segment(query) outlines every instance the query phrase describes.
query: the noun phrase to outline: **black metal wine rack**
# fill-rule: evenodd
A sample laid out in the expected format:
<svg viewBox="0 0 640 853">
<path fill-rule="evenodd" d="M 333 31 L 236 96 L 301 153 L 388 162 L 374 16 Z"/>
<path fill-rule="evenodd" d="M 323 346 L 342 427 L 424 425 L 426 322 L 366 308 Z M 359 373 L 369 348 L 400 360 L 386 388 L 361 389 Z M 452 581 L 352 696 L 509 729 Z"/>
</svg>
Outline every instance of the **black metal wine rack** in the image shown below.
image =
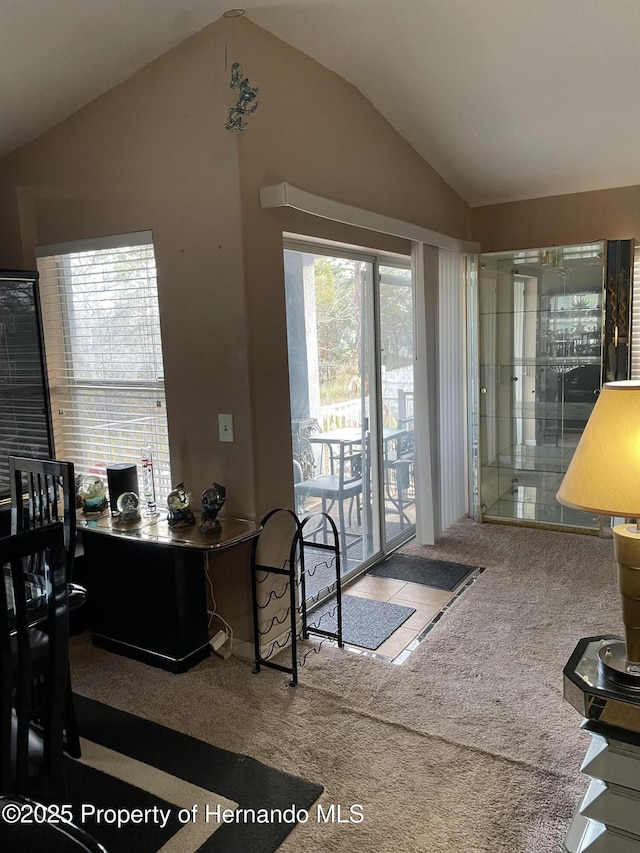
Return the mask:
<svg viewBox="0 0 640 853">
<path fill-rule="evenodd" d="M 298 660 L 298 638 L 307 639 L 312 635 L 336 641 L 339 647 L 343 649 L 342 626 L 342 601 L 339 542 L 337 528 L 332 518 L 327 513 L 318 513 L 307 516 L 301 521 L 292 510 L 280 508 L 271 511 L 262 519 L 260 535 L 253 541 L 251 556 L 251 573 L 255 659 L 254 672 L 259 674 L 262 665 L 291 675 L 290 686 L 296 686 L 298 681 L 298 666 L 303 665 L 308 654 L 317 651 L 315 647 L 306 653 L 302 661 Z M 317 567 L 307 573 L 305 566 L 305 547 L 330 553 L 335 566 L 336 580 L 325 590 L 330 594 L 335 591 L 336 601 L 336 631 L 325 630 L 316 625 L 309 625 L 307 617 L 306 586 L 307 575 L 311 576 Z M 291 517 L 294 529 L 288 557 L 280 567 L 263 564 L 260 560 L 260 543 L 269 529 L 268 522 L 279 514 L 286 514 Z M 288 594 L 289 600 L 285 612 L 280 618 L 274 615 L 262 629 L 259 623 L 259 614 L 275 600 L 284 599 Z M 260 602 L 260 585 L 273 575 L 286 576 L 285 588 L 279 593 L 272 589 Z M 269 634 L 276 625 L 283 625 L 288 623 L 289 627 L 284 637 L 279 637 L 270 643 L 265 655 L 261 655 L 261 639 Z M 288 646 L 291 650 L 291 665 L 285 665 L 269 660 L 273 655 Z M 321 529 L 326 533 L 324 538 L 332 540 L 319 542 L 305 536 L 316 535 Z M 301 627 L 298 631 L 298 614 L 301 618 Z"/>
</svg>

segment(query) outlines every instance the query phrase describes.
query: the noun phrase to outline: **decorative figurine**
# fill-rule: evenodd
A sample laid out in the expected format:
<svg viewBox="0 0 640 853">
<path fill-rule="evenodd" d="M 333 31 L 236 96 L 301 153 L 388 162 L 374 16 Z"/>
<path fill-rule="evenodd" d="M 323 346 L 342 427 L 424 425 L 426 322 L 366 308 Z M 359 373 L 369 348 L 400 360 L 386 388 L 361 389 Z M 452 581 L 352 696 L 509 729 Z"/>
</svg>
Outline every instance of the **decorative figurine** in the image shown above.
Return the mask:
<svg viewBox="0 0 640 853">
<path fill-rule="evenodd" d="M 82 505 L 84 514 L 99 514 L 106 510 L 108 503 L 106 492 L 106 487 L 104 481 L 98 477 L 92 476 L 84 477 L 79 492 L 82 498 Z"/>
<path fill-rule="evenodd" d="M 133 492 L 125 492 L 117 498 L 117 508 L 119 512 L 118 522 L 125 524 L 134 522 L 140 520 L 139 503 L 139 497 Z"/>
<path fill-rule="evenodd" d="M 250 87 L 248 78 L 244 77 L 241 65 L 238 63 L 233 63 L 231 70 L 231 77 L 229 85 L 231 88 L 239 89 L 239 93 L 236 105 L 228 110 L 228 120 L 224 126 L 228 131 L 236 133 L 241 132 L 246 128 L 247 124 L 244 118 L 253 114 L 257 108 L 258 104 L 257 98 L 258 92 L 258 87 Z"/>
<path fill-rule="evenodd" d="M 186 527 L 195 524 L 196 520 L 194 515 L 190 508 L 191 493 L 185 487 L 183 483 L 180 483 L 170 492 L 167 498 L 167 504 L 169 511 L 167 518 L 168 525 L 171 527 Z"/>
<path fill-rule="evenodd" d="M 204 490 L 202 494 L 202 500 L 203 510 L 198 530 L 202 533 L 210 533 L 218 530 L 220 526 L 216 518 L 226 499 L 226 491 L 224 486 L 214 483 L 212 486 Z"/>
</svg>

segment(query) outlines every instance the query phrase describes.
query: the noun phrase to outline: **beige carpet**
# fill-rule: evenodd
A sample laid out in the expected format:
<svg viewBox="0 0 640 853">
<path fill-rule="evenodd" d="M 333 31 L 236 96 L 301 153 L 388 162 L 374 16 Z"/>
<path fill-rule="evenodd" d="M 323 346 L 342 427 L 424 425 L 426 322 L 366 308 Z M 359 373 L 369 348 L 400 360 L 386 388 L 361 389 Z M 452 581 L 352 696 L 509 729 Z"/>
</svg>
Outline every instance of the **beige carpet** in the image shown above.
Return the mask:
<svg viewBox="0 0 640 853">
<path fill-rule="evenodd" d="M 579 729 L 580 717 L 562 698 L 562 668 L 580 637 L 621 631 L 611 540 L 464 521 L 454 525 L 436 547 L 407 546 L 403 552 L 487 567 L 476 583 L 460 597 L 404 665 L 397 667 L 324 646 L 319 655 L 309 655 L 296 689 L 286 688 L 287 677 L 271 670 L 254 676 L 246 663 L 213 657 L 178 677 L 93 648 L 86 634 L 72 640 L 72 674 L 75 691 L 177 729 L 229 750 L 243 752 L 278 769 L 307 777 L 326 786 L 320 802 L 342 804 L 343 814 L 352 803 L 365 806 L 362 824 L 319 824 L 312 819 L 294 830 L 280 849 L 284 853 L 403 851 L 421 853 L 548 853 L 559 851 L 575 804 L 587 783 L 578 771 L 589 740 Z"/>
</svg>

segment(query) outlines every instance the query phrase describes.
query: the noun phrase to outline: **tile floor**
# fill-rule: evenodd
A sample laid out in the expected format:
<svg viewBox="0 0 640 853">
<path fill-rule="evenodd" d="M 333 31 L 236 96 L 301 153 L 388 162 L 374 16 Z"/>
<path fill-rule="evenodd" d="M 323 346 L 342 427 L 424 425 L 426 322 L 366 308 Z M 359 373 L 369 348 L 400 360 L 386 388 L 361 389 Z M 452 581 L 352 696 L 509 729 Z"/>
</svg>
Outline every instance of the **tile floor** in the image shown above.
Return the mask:
<svg viewBox="0 0 640 853">
<path fill-rule="evenodd" d="M 424 585 L 396 580 L 365 575 L 344 589 L 344 593 L 415 608 L 415 613 L 372 653 L 400 662 L 398 658 L 419 636 L 441 610 L 457 595 L 459 590 L 468 581 L 464 580 L 458 587 L 450 592 Z M 362 650 L 367 653 L 372 654 L 371 650 Z"/>
</svg>

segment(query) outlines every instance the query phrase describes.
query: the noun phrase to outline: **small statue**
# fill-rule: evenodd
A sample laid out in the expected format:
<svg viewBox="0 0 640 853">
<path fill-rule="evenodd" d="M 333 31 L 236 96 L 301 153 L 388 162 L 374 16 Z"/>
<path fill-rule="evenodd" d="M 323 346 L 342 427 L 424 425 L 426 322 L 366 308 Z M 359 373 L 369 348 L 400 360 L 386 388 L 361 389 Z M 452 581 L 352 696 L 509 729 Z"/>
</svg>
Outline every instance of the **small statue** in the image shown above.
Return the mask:
<svg viewBox="0 0 640 853">
<path fill-rule="evenodd" d="M 183 483 L 180 483 L 170 492 L 167 498 L 167 504 L 169 511 L 167 518 L 168 525 L 171 527 L 187 527 L 195 524 L 196 520 L 194 515 L 190 508 L 191 493 L 185 487 Z"/>
<path fill-rule="evenodd" d="M 226 488 L 214 482 L 212 486 L 204 490 L 202 494 L 202 501 L 203 509 L 200 523 L 198 528 L 201 533 L 209 533 L 217 531 L 220 525 L 216 518 L 226 499 Z"/>
<path fill-rule="evenodd" d="M 139 497 L 133 492 L 125 492 L 117 498 L 117 509 L 119 513 L 117 521 L 124 524 L 135 522 L 140 520 L 139 503 Z"/>
</svg>

